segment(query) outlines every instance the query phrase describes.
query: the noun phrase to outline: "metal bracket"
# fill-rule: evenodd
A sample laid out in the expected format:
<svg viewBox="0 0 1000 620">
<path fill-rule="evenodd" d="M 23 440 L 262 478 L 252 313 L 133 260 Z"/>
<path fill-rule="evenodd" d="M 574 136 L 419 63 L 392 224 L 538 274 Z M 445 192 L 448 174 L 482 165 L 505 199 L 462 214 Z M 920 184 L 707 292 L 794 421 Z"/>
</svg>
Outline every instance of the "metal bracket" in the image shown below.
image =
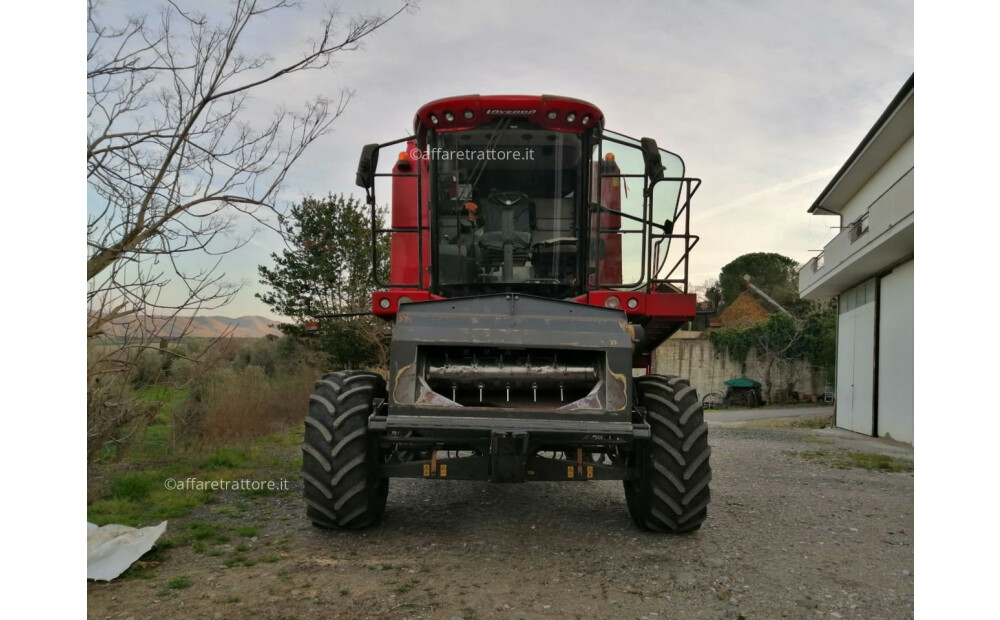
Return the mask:
<svg viewBox="0 0 1000 620">
<path fill-rule="evenodd" d="M 490 459 L 490 482 L 524 482 L 526 478 L 527 453 L 529 437 L 527 432 L 515 432 L 501 433 L 495 432 L 491 434 Z"/>
</svg>

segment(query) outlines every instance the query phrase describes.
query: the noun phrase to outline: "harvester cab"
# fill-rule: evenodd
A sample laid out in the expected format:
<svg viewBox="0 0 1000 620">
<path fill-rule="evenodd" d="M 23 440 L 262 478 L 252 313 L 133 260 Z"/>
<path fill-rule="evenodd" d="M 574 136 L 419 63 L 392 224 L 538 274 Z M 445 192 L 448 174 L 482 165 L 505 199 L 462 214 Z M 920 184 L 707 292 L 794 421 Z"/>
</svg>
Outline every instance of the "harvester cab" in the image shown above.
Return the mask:
<svg viewBox="0 0 1000 620">
<path fill-rule="evenodd" d="M 707 513 L 709 472 L 707 432 L 696 391 L 682 378 L 647 374 L 653 349 L 695 315 L 695 295 L 688 292 L 688 258 L 699 237 L 690 233 L 690 202 L 701 181 L 685 176 L 683 160 L 646 137 L 638 140 L 605 129 L 602 111 L 585 101 L 555 96 L 468 96 L 431 101 L 416 113 L 413 136 L 364 147 L 356 176 L 372 208 L 372 264 L 378 264 L 381 235 L 389 235 L 390 274 L 372 300 L 372 314 L 394 322 L 388 379 L 366 372 L 329 373 L 318 382 L 306 420 L 303 473 L 308 514 L 319 527 L 356 528 L 374 525 L 384 512 L 389 477 L 486 480 L 496 482 L 622 480 L 631 517 L 645 530 L 680 533 L 699 528 Z M 390 196 L 390 226 L 379 227 L 375 206 L 382 195 Z"/>
</svg>

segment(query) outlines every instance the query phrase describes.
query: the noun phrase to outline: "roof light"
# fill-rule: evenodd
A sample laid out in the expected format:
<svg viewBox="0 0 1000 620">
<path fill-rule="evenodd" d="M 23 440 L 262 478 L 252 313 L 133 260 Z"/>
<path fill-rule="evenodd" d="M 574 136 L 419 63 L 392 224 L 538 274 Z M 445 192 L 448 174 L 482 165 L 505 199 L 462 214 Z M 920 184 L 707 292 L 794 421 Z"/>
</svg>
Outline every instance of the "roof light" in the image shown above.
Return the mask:
<svg viewBox="0 0 1000 620">
<path fill-rule="evenodd" d="M 437 116 L 433 114 L 432 113 L 429 117 L 431 122 L 435 125 L 439 123 L 439 120 Z"/>
<path fill-rule="evenodd" d="M 464 119 L 471 119 L 475 116 L 474 115 L 473 111 L 468 109 L 463 112 Z"/>
<path fill-rule="evenodd" d="M 567 122 L 571 123 L 575 121 L 576 117 L 576 113 L 572 112 L 568 114 L 567 113 L 566 120 Z"/>
<path fill-rule="evenodd" d="M 588 124 L 590 120 L 590 116 L 588 114 L 581 119 L 581 123 L 584 125 L 586 125 Z"/>
<path fill-rule="evenodd" d="M 397 167 L 401 170 L 409 170 L 412 165 L 410 154 L 406 151 L 401 151 L 398 156 L 397 163 Z"/>
<path fill-rule="evenodd" d="M 630 297 L 632 298 L 629 298 L 626 304 L 629 309 L 633 309 L 637 308 L 638 304 L 638 299 L 634 297 Z"/>
<path fill-rule="evenodd" d="M 616 161 L 615 160 L 615 155 L 611 152 L 607 152 L 604 156 L 605 161 L 612 162 Z"/>
<path fill-rule="evenodd" d="M 453 122 L 455 119 L 455 117 L 453 113 L 447 110 L 444 114 L 445 119 L 449 122 Z"/>
<path fill-rule="evenodd" d="M 609 308 L 620 308 L 620 301 L 618 297 L 611 295 L 606 298 L 604 305 Z"/>
<path fill-rule="evenodd" d="M 557 111 L 553 110 L 549 112 L 548 111 L 547 118 L 550 120 L 555 120 L 557 117 Z"/>
<path fill-rule="evenodd" d="M 384 297 L 379 300 L 379 304 L 380 308 L 384 309 L 388 309 L 391 304 L 391 302 L 388 298 Z"/>
</svg>

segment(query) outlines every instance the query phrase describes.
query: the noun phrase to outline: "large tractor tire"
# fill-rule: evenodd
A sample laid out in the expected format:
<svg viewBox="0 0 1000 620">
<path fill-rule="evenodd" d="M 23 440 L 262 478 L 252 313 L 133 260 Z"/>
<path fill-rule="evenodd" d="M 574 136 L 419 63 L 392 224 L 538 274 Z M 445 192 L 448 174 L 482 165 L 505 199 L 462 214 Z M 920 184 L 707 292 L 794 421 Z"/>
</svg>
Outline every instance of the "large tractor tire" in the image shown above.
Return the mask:
<svg viewBox="0 0 1000 620">
<path fill-rule="evenodd" d="M 639 480 L 628 480 L 624 482 L 627 504 L 631 515 L 638 526 L 648 531 L 668 533 L 683 533 L 697 530 L 706 518 L 710 495 L 709 483 L 711 479 L 709 460 L 708 430 L 701 405 L 694 388 L 684 379 L 668 376 L 649 375 L 635 378 L 637 402 L 645 409 L 652 436 L 639 464 L 641 475 Z"/>
<path fill-rule="evenodd" d="M 379 477 L 379 457 L 376 444 L 369 437 L 368 424 L 374 398 L 385 396 L 385 381 L 376 374 L 359 371 L 345 371 L 325 374 L 315 385 L 305 422 L 302 474 L 307 515 L 316 527 L 358 530 L 376 524 L 384 512 L 388 490 L 388 479 Z"/>
</svg>

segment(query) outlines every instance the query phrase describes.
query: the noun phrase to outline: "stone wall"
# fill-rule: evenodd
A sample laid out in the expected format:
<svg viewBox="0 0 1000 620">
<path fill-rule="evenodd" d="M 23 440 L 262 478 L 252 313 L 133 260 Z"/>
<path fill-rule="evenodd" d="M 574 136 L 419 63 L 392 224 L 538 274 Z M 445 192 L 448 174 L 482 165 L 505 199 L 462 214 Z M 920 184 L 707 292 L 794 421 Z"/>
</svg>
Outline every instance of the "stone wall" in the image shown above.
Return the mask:
<svg viewBox="0 0 1000 620">
<path fill-rule="evenodd" d="M 687 378 L 696 389 L 699 396 L 715 391 L 725 393 L 726 388 L 724 384 L 726 380 L 743 376 L 764 383 L 765 366 L 757 360 L 754 350 L 748 355 L 745 366 L 731 359 L 727 352 L 714 350 L 705 332 L 692 332 L 680 331 L 654 351 L 652 367 L 654 373 L 676 375 Z M 775 364 L 771 371 L 774 391 L 786 389 L 812 394 L 822 394 L 825 387 L 824 373 L 802 360 L 786 364 Z"/>
</svg>

